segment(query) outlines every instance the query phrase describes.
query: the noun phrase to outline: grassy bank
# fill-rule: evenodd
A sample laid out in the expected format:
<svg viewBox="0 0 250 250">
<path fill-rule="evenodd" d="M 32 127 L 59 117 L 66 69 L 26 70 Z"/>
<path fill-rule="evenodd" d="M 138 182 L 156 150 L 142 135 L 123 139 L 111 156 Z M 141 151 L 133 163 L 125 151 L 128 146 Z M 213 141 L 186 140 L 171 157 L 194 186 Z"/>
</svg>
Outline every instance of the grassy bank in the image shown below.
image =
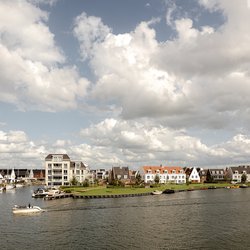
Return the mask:
<svg viewBox="0 0 250 250">
<path fill-rule="evenodd" d="M 157 189 L 162 191 L 166 189 L 181 190 L 194 190 L 207 189 L 212 187 L 215 188 L 224 188 L 230 186 L 234 186 L 234 185 L 227 183 L 207 183 L 205 184 L 188 184 L 190 185 L 184 184 L 180 185 L 172 184 L 160 185 L 156 187 L 137 188 L 129 187 L 123 188 L 119 187 L 107 188 L 106 186 L 92 187 L 63 187 L 62 189 L 66 192 L 70 192 L 74 194 L 81 195 L 111 195 L 132 194 L 147 193 L 152 192 L 152 191 Z"/>
</svg>

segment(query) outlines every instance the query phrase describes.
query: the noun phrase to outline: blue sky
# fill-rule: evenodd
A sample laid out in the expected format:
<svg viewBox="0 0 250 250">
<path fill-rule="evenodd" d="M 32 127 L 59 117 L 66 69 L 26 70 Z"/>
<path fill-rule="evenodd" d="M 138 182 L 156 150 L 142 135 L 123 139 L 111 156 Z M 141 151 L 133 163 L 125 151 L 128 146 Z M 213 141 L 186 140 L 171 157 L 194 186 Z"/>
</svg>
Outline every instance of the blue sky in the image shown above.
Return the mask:
<svg viewBox="0 0 250 250">
<path fill-rule="evenodd" d="M 0 0 L 0 168 L 42 167 L 44 157 L 50 153 L 67 153 L 72 159 L 81 160 L 92 168 L 109 167 L 120 165 L 135 168 L 146 165 L 217 166 L 224 166 L 249 163 L 250 130 L 249 125 L 249 110 L 250 76 L 249 72 L 250 12 L 249 1 L 203 0 L 153 0 L 149 1 L 137 0 L 118 1 L 114 0 L 14 0 L 10 1 Z"/>
</svg>

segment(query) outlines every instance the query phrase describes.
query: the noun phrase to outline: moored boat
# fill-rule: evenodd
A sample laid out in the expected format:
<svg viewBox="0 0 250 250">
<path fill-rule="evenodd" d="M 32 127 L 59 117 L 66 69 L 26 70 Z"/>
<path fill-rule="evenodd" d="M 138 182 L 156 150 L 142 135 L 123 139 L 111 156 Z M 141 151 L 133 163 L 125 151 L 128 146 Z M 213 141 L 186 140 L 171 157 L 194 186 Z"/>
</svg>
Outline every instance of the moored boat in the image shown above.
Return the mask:
<svg viewBox="0 0 250 250">
<path fill-rule="evenodd" d="M 243 184 L 238 187 L 242 188 L 248 188 L 248 185 L 244 184 Z"/>
<path fill-rule="evenodd" d="M 37 190 L 33 192 L 32 197 L 35 198 L 42 198 L 46 196 L 46 194 L 47 196 L 49 192 L 46 190 L 42 188 L 38 188 Z"/>
<path fill-rule="evenodd" d="M 165 194 L 170 194 L 175 193 L 175 190 L 171 189 L 167 189 L 162 192 Z"/>
<path fill-rule="evenodd" d="M 151 193 L 154 195 L 159 195 L 163 193 L 161 192 L 163 191 L 155 190 Z"/>
<path fill-rule="evenodd" d="M 13 213 L 16 214 L 22 214 L 37 213 L 44 212 L 44 210 L 37 206 L 23 206 L 15 205 L 12 209 Z"/>
</svg>

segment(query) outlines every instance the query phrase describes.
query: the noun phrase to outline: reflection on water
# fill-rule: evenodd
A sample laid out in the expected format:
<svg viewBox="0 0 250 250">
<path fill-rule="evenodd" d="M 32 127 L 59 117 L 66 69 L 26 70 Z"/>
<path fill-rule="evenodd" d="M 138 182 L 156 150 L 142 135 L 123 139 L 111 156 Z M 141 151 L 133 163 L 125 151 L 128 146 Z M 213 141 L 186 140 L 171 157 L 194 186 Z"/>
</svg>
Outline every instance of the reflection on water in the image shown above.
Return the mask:
<svg viewBox="0 0 250 250">
<path fill-rule="evenodd" d="M 70 198 L 48 201 L 41 199 L 32 199 L 31 195 L 34 188 L 28 187 L 0 194 L 1 244 L 1 249 L 123 249 L 249 249 L 250 243 L 250 189 L 226 190 L 228 189 L 199 191 L 176 193 L 171 195 L 149 196 L 107 199 L 74 199 Z M 15 204 L 24 205 L 30 204 L 39 206 L 47 212 L 30 216 L 18 216 L 12 214 L 11 209 Z"/>
</svg>

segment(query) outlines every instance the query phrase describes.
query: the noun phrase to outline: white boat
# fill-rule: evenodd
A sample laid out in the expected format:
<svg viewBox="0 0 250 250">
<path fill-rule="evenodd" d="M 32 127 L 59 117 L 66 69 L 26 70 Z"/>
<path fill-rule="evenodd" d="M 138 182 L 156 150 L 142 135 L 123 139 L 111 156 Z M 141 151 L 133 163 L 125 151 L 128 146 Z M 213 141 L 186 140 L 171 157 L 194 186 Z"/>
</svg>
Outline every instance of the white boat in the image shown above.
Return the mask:
<svg viewBox="0 0 250 250">
<path fill-rule="evenodd" d="M 37 213 L 44 212 L 44 210 L 37 206 L 21 206 L 15 205 L 12 209 L 13 213 L 16 214 L 22 214 Z"/>
<path fill-rule="evenodd" d="M 163 193 L 161 192 L 163 191 L 155 190 L 151 193 L 154 195 L 159 195 Z"/>
<path fill-rule="evenodd" d="M 4 191 L 9 190 L 11 190 L 15 188 L 15 186 L 11 184 L 6 184 L 8 185 L 5 184 L 3 188 Z"/>
<path fill-rule="evenodd" d="M 24 187 L 24 185 L 19 183 L 18 183 L 14 185 L 16 186 L 14 187 L 19 188 Z"/>
<path fill-rule="evenodd" d="M 46 196 L 46 194 L 47 196 L 49 192 L 42 188 L 38 188 L 34 193 L 33 191 L 32 197 L 35 198 L 41 198 Z"/>
<path fill-rule="evenodd" d="M 54 196 L 61 193 L 61 192 L 58 188 L 54 187 L 53 187 L 49 189 L 48 190 L 48 196 Z"/>
</svg>

